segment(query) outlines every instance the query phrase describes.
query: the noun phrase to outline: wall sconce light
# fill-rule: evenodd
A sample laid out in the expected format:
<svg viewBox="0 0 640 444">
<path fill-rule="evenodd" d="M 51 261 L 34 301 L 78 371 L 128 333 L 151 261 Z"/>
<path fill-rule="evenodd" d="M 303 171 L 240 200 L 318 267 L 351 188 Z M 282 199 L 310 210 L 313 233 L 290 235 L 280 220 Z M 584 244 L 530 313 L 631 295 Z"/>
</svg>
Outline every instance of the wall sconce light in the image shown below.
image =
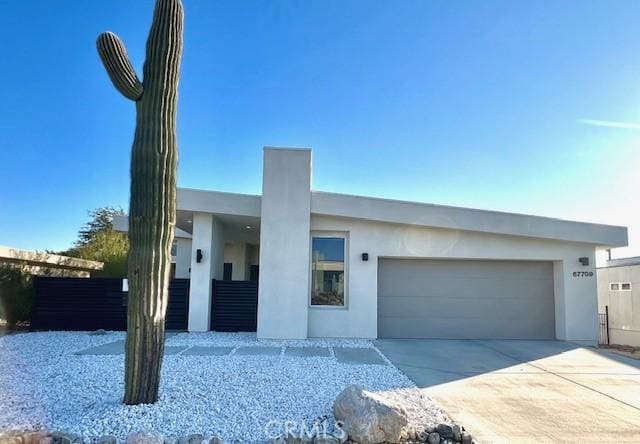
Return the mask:
<svg viewBox="0 0 640 444">
<path fill-rule="evenodd" d="M 577 260 L 584 266 L 588 266 L 589 264 L 589 258 L 587 257 L 581 257 Z"/>
<path fill-rule="evenodd" d="M 362 261 L 368 261 L 368 257 L 369 259 L 368 253 L 362 253 Z"/>
<path fill-rule="evenodd" d="M 202 251 L 201 249 L 197 249 L 196 254 L 196 262 L 199 263 L 202 261 L 203 256 Z"/>
</svg>

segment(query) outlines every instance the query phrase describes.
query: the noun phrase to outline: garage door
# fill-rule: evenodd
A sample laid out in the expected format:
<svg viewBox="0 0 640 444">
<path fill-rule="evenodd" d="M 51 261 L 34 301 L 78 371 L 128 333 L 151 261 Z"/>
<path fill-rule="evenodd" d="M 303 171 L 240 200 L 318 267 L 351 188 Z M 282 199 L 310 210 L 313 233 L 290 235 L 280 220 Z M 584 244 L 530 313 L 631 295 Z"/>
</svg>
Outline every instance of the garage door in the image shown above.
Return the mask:
<svg viewBox="0 0 640 444">
<path fill-rule="evenodd" d="M 552 262 L 406 259 L 380 259 L 378 274 L 378 336 L 382 338 L 537 339 L 555 339 L 555 321 L 553 291 L 553 267 Z"/>
</svg>

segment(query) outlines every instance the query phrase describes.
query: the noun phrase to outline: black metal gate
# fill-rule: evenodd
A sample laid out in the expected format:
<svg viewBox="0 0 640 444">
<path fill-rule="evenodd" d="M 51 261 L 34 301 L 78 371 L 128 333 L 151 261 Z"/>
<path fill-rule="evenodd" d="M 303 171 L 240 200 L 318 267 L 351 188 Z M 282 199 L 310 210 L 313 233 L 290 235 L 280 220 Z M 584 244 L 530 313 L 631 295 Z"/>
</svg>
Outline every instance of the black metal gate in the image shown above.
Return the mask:
<svg viewBox="0 0 640 444">
<path fill-rule="evenodd" d="M 605 306 L 605 313 L 598 313 L 599 323 L 599 345 L 610 345 L 609 326 L 609 315 L 608 306 Z"/>
<path fill-rule="evenodd" d="M 214 279 L 212 283 L 212 294 L 211 317 L 210 329 L 215 331 L 228 332 L 236 332 L 241 331 L 252 332 L 257 330 L 257 319 L 258 285 L 257 281 L 241 281 L 219 280 Z"/>
</svg>

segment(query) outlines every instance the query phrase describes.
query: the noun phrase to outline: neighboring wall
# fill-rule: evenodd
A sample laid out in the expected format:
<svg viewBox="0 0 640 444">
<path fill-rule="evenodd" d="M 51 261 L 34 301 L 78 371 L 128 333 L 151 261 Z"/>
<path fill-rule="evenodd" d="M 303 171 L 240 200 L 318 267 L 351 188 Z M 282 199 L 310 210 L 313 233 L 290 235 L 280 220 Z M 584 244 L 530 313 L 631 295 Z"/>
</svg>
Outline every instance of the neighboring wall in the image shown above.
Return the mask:
<svg viewBox="0 0 640 444">
<path fill-rule="evenodd" d="M 625 266 L 602 268 L 597 269 L 598 287 L 598 306 L 601 313 L 605 313 L 605 306 L 609 307 L 610 344 L 640 346 L 640 264 L 631 266 Z M 626 282 L 631 283 L 631 291 L 615 290 L 610 290 L 609 283 L 621 283 Z"/>
<path fill-rule="evenodd" d="M 484 234 L 475 232 L 427 228 L 317 215 L 311 215 L 311 231 L 338 231 L 348 233 L 348 245 L 347 308 L 308 307 L 309 337 L 356 337 L 375 338 L 377 334 L 377 283 L 378 257 L 484 259 L 521 260 L 542 260 L 554 262 L 555 306 L 556 314 L 556 335 L 557 339 L 583 341 L 594 343 L 598 337 L 596 284 L 595 269 L 595 250 L 593 245 L 577 243 L 542 240 L 521 237 Z M 593 272 L 593 277 L 573 277 L 573 271 Z M 578 257 L 589 257 L 591 266 L 582 266 L 578 261 Z M 365 252 L 369 253 L 369 261 L 362 261 L 360 255 Z"/>
</svg>

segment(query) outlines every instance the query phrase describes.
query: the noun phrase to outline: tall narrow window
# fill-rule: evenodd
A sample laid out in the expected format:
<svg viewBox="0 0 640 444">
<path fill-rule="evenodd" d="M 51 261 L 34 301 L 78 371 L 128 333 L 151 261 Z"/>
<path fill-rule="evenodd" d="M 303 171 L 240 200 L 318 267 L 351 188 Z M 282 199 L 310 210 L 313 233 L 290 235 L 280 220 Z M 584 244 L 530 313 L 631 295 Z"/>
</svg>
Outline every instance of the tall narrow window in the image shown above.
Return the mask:
<svg viewBox="0 0 640 444">
<path fill-rule="evenodd" d="M 345 239 L 337 237 L 312 237 L 312 264 L 311 268 L 312 274 L 311 305 L 318 306 L 345 306 Z"/>
</svg>

